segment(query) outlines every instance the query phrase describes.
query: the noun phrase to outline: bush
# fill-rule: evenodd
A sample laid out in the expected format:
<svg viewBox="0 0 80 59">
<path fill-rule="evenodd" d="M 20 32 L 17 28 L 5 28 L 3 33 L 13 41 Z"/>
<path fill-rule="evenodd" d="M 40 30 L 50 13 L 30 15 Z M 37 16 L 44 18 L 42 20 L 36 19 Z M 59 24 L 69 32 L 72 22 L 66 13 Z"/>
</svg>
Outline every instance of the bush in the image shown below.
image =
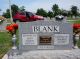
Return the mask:
<svg viewBox="0 0 80 59">
<path fill-rule="evenodd" d="M 4 20 L 2 20 L 1 19 L 0 24 L 2 24 Z"/>
</svg>

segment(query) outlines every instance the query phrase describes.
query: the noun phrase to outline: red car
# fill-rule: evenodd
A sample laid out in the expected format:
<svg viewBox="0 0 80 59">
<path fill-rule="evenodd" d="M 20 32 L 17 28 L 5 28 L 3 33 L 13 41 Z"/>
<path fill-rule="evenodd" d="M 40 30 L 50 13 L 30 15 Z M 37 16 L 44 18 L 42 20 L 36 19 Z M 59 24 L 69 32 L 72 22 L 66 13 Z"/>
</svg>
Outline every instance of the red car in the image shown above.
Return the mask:
<svg viewBox="0 0 80 59">
<path fill-rule="evenodd" d="M 30 12 L 18 12 L 13 16 L 13 20 L 14 22 L 18 21 L 23 22 L 27 22 L 39 20 L 43 20 L 44 19 L 43 16 L 36 15 Z"/>
</svg>

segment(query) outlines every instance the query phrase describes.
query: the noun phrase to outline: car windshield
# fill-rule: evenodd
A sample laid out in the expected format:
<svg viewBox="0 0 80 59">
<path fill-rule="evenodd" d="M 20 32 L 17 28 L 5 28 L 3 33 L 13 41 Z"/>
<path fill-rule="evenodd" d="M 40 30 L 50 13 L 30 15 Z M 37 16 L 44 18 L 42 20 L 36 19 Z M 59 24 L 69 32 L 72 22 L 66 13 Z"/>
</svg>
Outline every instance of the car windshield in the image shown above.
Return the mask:
<svg viewBox="0 0 80 59">
<path fill-rule="evenodd" d="M 26 12 L 30 15 L 28 16 L 33 16 L 34 14 L 30 12 Z"/>
<path fill-rule="evenodd" d="M 25 15 L 25 12 L 20 12 L 19 11 L 20 15 Z"/>
</svg>

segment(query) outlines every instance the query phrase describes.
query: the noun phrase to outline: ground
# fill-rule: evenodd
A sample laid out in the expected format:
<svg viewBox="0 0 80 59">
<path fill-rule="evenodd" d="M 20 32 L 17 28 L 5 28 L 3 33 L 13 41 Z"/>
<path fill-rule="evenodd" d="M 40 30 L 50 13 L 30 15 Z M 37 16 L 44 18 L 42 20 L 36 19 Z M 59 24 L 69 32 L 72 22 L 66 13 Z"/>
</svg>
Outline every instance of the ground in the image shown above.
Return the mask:
<svg viewBox="0 0 80 59">
<path fill-rule="evenodd" d="M 7 32 L 0 32 L 0 59 L 1 59 L 4 54 L 7 53 L 7 52 L 11 47 L 12 46 L 11 41 L 11 35 Z M 76 19 L 76 21 L 69 21 L 67 22 L 74 23 L 80 23 L 80 19 Z M 77 42 L 78 46 L 80 46 L 80 41 Z M 70 20 L 72 19 L 70 18 L 69 18 Z"/>
<path fill-rule="evenodd" d="M 8 52 L 7 51 L 11 48 L 11 36 L 6 32 L 0 32 L 0 59 L 1 59 L 4 54 Z"/>
<path fill-rule="evenodd" d="M 80 52 L 79 54 L 80 50 L 80 49 L 73 49 L 71 50 L 37 50 L 25 52 L 21 53 L 23 54 L 10 55 L 9 54 L 9 59 L 80 59 Z M 7 56 L 6 54 L 5 58 L 2 59 L 8 58 L 7 57 Z"/>
</svg>

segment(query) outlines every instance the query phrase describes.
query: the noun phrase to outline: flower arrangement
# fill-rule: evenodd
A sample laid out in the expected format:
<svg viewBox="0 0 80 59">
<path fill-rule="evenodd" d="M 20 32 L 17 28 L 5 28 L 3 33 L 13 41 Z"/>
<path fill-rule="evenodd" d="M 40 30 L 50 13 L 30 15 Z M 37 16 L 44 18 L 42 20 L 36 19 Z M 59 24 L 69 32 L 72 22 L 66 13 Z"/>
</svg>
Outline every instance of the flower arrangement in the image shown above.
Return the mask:
<svg viewBox="0 0 80 59">
<path fill-rule="evenodd" d="M 13 37 L 14 33 L 15 35 L 18 28 L 18 24 L 14 23 L 15 24 L 11 24 L 7 26 L 6 25 L 6 29 Z"/>
<path fill-rule="evenodd" d="M 80 24 L 73 24 L 73 28 L 76 29 L 80 29 Z"/>
</svg>

